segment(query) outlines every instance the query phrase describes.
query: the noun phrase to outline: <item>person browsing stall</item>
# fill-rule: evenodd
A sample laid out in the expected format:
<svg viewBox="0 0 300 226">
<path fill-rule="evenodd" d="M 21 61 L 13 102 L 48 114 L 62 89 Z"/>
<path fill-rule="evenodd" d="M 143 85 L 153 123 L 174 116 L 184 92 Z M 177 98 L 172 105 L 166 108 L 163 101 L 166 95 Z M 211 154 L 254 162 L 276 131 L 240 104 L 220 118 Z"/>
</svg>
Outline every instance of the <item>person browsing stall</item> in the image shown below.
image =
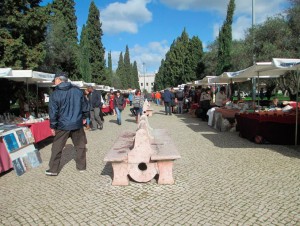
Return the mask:
<svg viewBox="0 0 300 226">
<path fill-rule="evenodd" d="M 225 92 L 226 90 L 224 86 L 222 86 L 219 91 L 218 93 L 217 91 L 216 98 L 215 104 L 219 107 L 221 107 L 225 106 L 225 105 L 227 101 L 227 97 Z"/>
<path fill-rule="evenodd" d="M 140 116 L 144 113 L 143 112 L 144 98 L 142 94 L 141 96 L 141 92 L 140 90 L 136 90 L 133 100 L 134 113 L 136 117 L 136 123 L 139 123 Z"/>
<path fill-rule="evenodd" d="M 117 117 L 117 124 L 120 125 L 121 125 L 121 114 L 124 108 L 125 100 L 123 96 L 123 94 L 122 96 L 120 90 L 117 90 L 116 95 L 114 99 L 115 113 L 116 111 Z"/>
<path fill-rule="evenodd" d="M 89 93 L 88 97 L 90 104 L 90 113 L 91 127 L 90 131 L 95 131 L 98 127 L 101 131 L 103 128 L 103 123 L 100 116 L 100 113 L 103 102 L 101 95 L 101 93 L 96 90 L 91 86 L 89 86 L 88 89 Z"/>
<path fill-rule="evenodd" d="M 57 176 L 59 172 L 62 152 L 68 139 L 70 136 L 76 150 L 76 166 L 77 170 L 82 171 L 86 170 L 86 147 L 87 141 L 83 126 L 83 114 L 88 113 L 89 108 L 89 104 L 84 97 L 83 92 L 77 87 L 68 82 L 68 78 L 66 74 L 62 73 L 57 73 L 53 81 L 56 86 L 54 92 L 50 95 L 49 104 L 50 127 L 54 138 L 51 150 L 51 155 L 49 163 L 49 168 L 44 172 L 48 176 Z"/>
</svg>

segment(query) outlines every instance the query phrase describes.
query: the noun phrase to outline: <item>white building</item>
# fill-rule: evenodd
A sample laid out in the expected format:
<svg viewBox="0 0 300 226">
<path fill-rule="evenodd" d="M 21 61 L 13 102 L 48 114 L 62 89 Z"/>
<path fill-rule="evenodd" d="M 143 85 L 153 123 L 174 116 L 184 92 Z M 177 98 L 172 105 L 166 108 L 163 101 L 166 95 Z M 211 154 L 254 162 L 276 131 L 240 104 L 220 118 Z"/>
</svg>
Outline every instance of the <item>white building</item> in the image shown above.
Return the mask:
<svg viewBox="0 0 300 226">
<path fill-rule="evenodd" d="M 140 89 L 143 91 L 145 88 L 149 94 L 151 91 L 152 93 L 154 84 L 155 78 L 155 74 L 148 74 L 142 75 L 144 74 L 139 74 L 139 81 Z"/>
</svg>

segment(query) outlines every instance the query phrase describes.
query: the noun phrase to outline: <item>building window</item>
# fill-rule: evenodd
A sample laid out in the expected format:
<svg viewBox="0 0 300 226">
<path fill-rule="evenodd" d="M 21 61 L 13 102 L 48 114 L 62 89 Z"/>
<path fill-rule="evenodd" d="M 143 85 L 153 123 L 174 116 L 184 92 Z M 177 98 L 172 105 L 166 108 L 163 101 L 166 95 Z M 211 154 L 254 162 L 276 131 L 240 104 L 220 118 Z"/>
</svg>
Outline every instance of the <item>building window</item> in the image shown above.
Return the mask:
<svg viewBox="0 0 300 226">
<path fill-rule="evenodd" d="M 151 86 L 154 86 L 154 83 L 151 83 Z"/>
<path fill-rule="evenodd" d="M 148 86 L 148 83 L 146 83 L 146 86 Z"/>
<path fill-rule="evenodd" d="M 141 88 L 143 85 L 143 83 L 141 83 Z"/>
</svg>

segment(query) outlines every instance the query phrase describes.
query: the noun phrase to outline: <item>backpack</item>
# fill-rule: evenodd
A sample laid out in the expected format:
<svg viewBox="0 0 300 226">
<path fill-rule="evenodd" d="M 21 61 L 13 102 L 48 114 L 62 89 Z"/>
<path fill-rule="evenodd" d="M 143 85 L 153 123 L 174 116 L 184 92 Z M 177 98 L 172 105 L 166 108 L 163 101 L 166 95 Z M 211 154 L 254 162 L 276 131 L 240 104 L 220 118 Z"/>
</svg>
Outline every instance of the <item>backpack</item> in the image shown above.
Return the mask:
<svg viewBox="0 0 300 226">
<path fill-rule="evenodd" d="M 176 95 L 178 99 L 179 98 L 180 99 L 184 97 L 183 94 L 183 92 L 182 91 L 178 91 Z"/>
</svg>

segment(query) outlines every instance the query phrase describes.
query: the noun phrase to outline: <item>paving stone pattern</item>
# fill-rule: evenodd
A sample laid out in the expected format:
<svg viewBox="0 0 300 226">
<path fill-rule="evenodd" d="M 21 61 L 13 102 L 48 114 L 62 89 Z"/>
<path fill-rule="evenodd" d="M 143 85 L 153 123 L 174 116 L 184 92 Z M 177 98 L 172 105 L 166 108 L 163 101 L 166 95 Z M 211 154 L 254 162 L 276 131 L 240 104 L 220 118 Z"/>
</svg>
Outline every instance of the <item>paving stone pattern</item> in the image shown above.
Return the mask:
<svg viewBox="0 0 300 226">
<path fill-rule="evenodd" d="M 0 225 L 152 225 L 285 225 L 300 225 L 300 153 L 296 146 L 258 145 L 247 140 L 239 137 L 237 132 L 218 132 L 210 127 L 204 122 L 188 114 L 168 116 L 164 114 L 162 106 L 153 106 L 155 113 L 149 119 L 150 125 L 154 128 L 166 128 L 175 142 L 182 158 L 176 161 L 174 169 L 175 185 L 158 185 L 154 179 L 148 183 L 136 183 L 131 181 L 129 186 L 121 187 L 111 185 L 112 167 L 102 161 L 106 153 L 114 143 L 119 133 L 124 130 L 132 130 L 136 128 L 135 119 L 130 114 L 128 106 L 122 114 L 123 121 L 121 126 L 117 125 L 115 116 L 106 116 L 103 131 L 87 131 L 88 144 L 87 161 L 88 167 L 86 172 L 79 172 L 75 169 L 74 154 L 74 148 L 69 140 L 63 155 L 63 166 L 60 174 L 56 177 L 45 176 L 44 172 L 47 168 L 50 156 L 51 144 L 48 140 L 38 145 L 43 162 L 40 167 L 33 169 L 18 177 L 13 170 L 0 177 Z"/>
</svg>

